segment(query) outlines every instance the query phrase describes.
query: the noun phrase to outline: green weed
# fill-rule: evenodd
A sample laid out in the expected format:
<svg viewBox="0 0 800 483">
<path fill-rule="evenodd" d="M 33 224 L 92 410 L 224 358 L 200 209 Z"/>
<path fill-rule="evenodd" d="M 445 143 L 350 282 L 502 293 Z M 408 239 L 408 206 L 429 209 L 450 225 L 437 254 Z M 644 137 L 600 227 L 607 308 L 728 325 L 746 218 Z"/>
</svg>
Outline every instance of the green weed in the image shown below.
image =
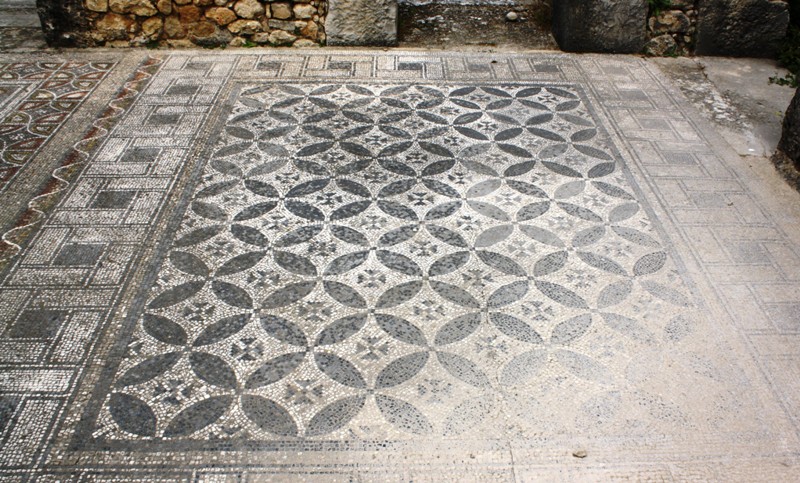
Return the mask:
<svg viewBox="0 0 800 483">
<path fill-rule="evenodd" d="M 790 86 L 796 88 L 800 86 L 800 0 L 791 0 L 790 5 L 791 23 L 786 37 L 779 47 L 778 60 L 781 65 L 791 72 L 784 77 L 774 77 L 770 78 L 770 82 L 780 85 Z"/>
<path fill-rule="evenodd" d="M 651 15 L 659 15 L 662 11 L 671 7 L 671 0 L 648 0 L 648 4 Z"/>
</svg>

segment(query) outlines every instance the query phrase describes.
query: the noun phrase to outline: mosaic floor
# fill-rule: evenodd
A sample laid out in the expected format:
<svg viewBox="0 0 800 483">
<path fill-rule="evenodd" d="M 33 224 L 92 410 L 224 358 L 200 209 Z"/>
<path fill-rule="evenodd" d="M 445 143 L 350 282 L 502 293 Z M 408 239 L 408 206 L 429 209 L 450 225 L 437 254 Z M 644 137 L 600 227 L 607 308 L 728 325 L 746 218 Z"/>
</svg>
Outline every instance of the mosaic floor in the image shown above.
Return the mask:
<svg viewBox="0 0 800 483">
<path fill-rule="evenodd" d="M 797 209 L 764 194 L 743 163 L 691 110 L 655 68 L 633 57 L 322 51 L 280 54 L 241 52 L 105 53 L 107 60 L 68 68 L 93 70 L 101 91 L 81 91 L 96 104 L 60 117 L 82 158 L 34 219 L 24 211 L 2 227 L 14 245 L 0 274 L 0 364 L 0 470 L 5 480 L 102 480 L 520 480 L 716 480 L 789 479 L 798 478 L 797 338 L 800 307 Z M 7 120 L 25 109 L 10 90 L 2 104 Z M 0 132 L 3 156 L 11 154 L 10 133 Z M 48 182 L 45 177 L 24 199 L 36 200 Z M 100 110 L 101 100 L 116 99 L 112 109 Z"/>
<path fill-rule="evenodd" d="M 0 67 L 0 136 L 2 155 L 0 162 L 0 193 L 6 190 L 15 176 L 69 117 L 69 116 L 99 84 L 114 65 L 113 63 L 63 62 L 1 62 Z"/>
</svg>

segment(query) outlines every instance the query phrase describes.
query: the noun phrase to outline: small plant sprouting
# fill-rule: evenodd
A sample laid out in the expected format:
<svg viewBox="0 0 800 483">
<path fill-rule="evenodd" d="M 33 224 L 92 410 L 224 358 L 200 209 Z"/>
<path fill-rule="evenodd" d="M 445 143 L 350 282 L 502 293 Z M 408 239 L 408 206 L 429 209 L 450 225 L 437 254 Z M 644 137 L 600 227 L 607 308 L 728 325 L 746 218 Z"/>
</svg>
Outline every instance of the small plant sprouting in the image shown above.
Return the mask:
<svg viewBox="0 0 800 483">
<path fill-rule="evenodd" d="M 785 77 L 774 76 L 769 78 L 769 83 L 783 86 L 787 86 L 795 88 L 800 87 L 800 79 L 792 73 L 788 73 Z"/>
<path fill-rule="evenodd" d="M 797 88 L 800 84 L 800 26 L 794 25 L 790 25 L 787 36 L 779 48 L 778 59 L 779 63 L 790 72 L 784 77 L 770 77 L 770 83 Z"/>
<path fill-rule="evenodd" d="M 658 15 L 664 10 L 670 8 L 672 4 L 670 0 L 648 0 L 648 4 L 651 15 Z"/>
</svg>

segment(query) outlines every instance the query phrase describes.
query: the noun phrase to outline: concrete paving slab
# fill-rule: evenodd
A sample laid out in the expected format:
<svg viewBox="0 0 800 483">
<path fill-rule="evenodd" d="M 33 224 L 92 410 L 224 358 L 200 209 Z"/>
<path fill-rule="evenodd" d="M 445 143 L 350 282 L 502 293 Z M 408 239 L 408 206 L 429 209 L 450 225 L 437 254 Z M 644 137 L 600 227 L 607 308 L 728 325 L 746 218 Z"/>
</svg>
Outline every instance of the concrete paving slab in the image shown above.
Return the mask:
<svg viewBox="0 0 800 483">
<path fill-rule="evenodd" d="M 38 16 L 34 14 L 32 15 L 26 11 L 18 11 L 10 9 L 0 9 L 0 27 L 20 27 L 39 28 L 40 24 Z"/>
<path fill-rule="evenodd" d="M 47 47 L 45 39 L 40 27 L 6 27 L 0 28 L 0 52 L 32 52 L 41 51 Z"/>
<path fill-rule="evenodd" d="M 728 143 L 742 156 L 754 156 L 769 157 L 774 153 L 780 138 L 783 115 L 793 96 L 794 88 L 770 83 L 771 77 L 784 77 L 788 72 L 777 64 L 774 60 L 762 59 L 707 57 L 689 58 L 653 58 L 653 62 L 662 68 L 705 117 L 712 121 Z"/>
<path fill-rule="evenodd" d="M 242 51 L 92 52 L 112 63 L 97 86 L 29 159 L 45 171 L 46 149 L 81 150 L 82 162 L 33 221 L 18 217 L 6 239 L 16 243 L 0 273 L 2 432 L 0 471 L 7 479 L 486 480 L 686 479 L 740 481 L 798 478 L 797 337 L 800 198 L 769 167 L 741 157 L 656 66 L 638 57 L 535 53 L 454 53 L 390 50 Z M 34 69 L 57 57 L 42 53 L 8 58 Z M 112 112 L 97 111 L 102 99 L 113 99 Z M 12 91 L 4 109 L 20 113 Z M 26 203 L 35 190 L 14 197 Z M 22 182 L 24 169 L 8 186 Z"/>
<path fill-rule="evenodd" d="M 36 3 L 27 0 L 22 2 L 5 0 L 0 3 L 0 29 L 12 27 L 23 28 L 40 28 L 40 21 L 36 9 Z"/>
</svg>

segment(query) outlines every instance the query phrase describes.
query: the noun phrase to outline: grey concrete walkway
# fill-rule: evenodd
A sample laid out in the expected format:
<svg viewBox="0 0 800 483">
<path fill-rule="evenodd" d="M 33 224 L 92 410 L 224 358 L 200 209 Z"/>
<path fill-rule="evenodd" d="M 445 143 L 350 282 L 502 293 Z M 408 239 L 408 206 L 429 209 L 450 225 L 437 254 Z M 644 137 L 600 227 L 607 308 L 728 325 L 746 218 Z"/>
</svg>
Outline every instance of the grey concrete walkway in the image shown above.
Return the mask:
<svg viewBox="0 0 800 483">
<path fill-rule="evenodd" d="M 46 47 L 39 18 L 37 13 L 35 0 L 0 0 L 0 52 L 11 50 L 38 50 Z"/>
<path fill-rule="evenodd" d="M 547 53 L 460 53 L 348 50 L 242 50 L 234 51 L 110 51 L 4 54 L 0 68 L 0 207 L 4 245 L 0 273 L 0 431 L 0 474 L 9 481 L 168 480 L 564 481 L 647 480 L 789 481 L 799 479 L 800 199 L 762 158 L 740 156 L 670 80 L 655 64 L 638 58 Z"/>
</svg>

